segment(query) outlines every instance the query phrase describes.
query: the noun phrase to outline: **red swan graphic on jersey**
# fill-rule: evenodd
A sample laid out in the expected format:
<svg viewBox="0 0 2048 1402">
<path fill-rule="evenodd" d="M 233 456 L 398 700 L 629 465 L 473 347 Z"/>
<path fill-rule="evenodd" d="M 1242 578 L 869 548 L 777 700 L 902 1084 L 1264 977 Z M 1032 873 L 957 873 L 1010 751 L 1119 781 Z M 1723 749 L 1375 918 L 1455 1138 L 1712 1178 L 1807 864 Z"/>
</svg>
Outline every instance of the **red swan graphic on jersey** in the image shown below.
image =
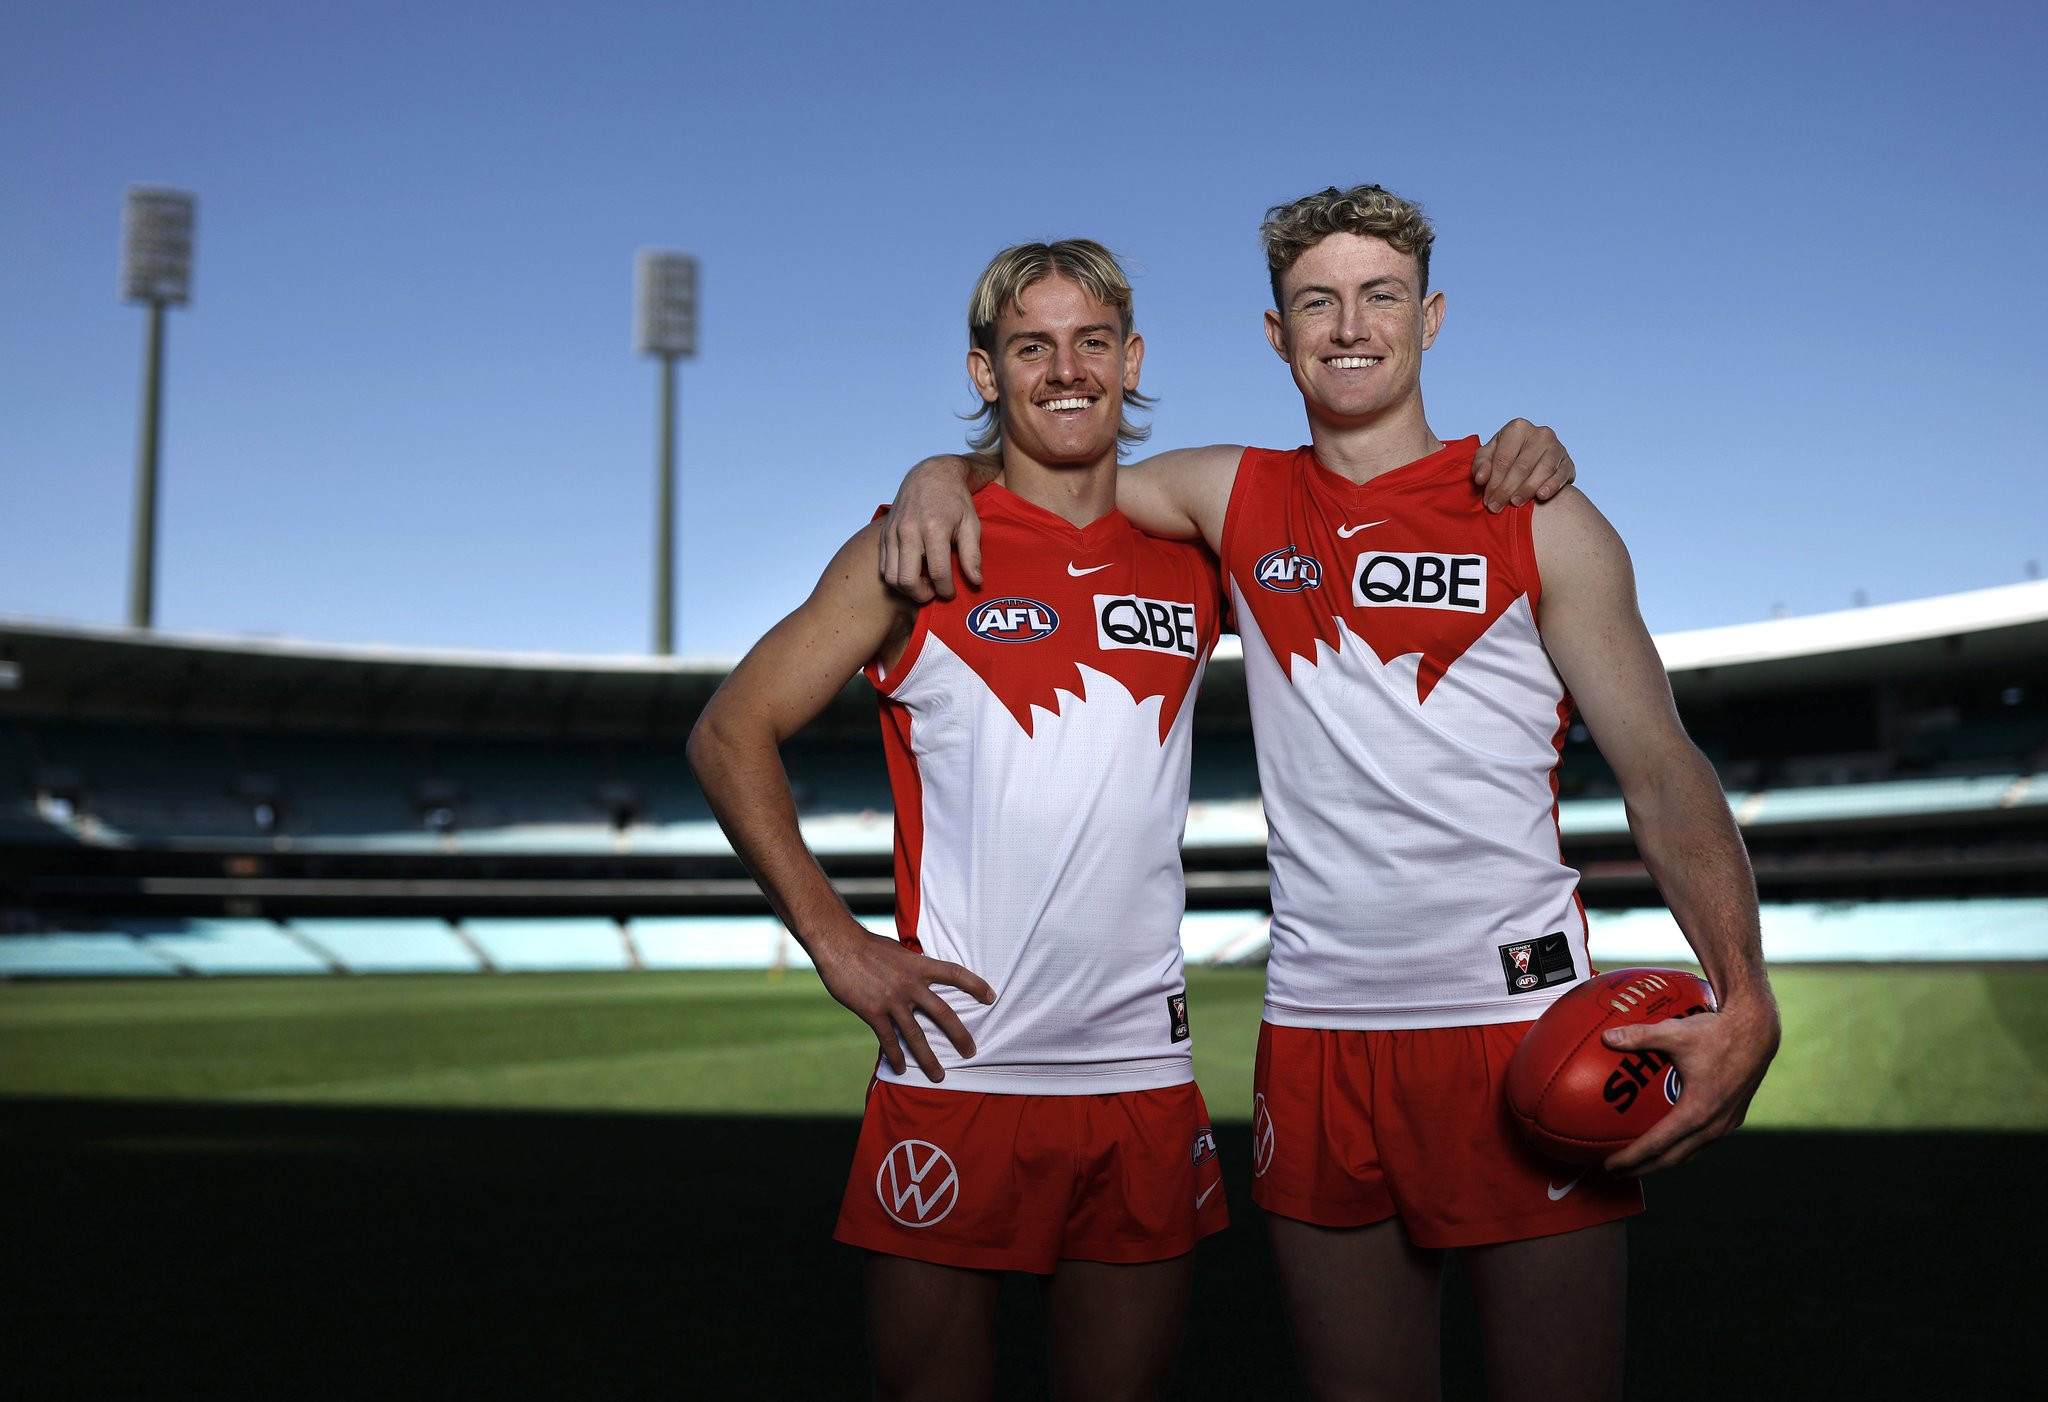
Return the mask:
<svg viewBox="0 0 2048 1402">
<path fill-rule="evenodd" d="M 1341 651 L 1346 631 L 1367 642 L 1383 665 L 1416 653 L 1417 701 L 1424 701 L 1446 673 L 1517 598 L 1527 595 L 1533 611 L 1541 597 L 1524 514 L 1473 512 L 1464 496 L 1434 490 L 1445 478 L 1468 473 L 1477 440 L 1467 440 L 1361 487 L 1323 468 L 1310 449 L 1248 452 L 1238 481 L 1288 479 L 1298 490 L 1233 496 L 1223 551 L 1231 572 L 1259 611 L 1259 624 L 1286 672 L 1297 659 L 1316 664 L 1316 642 Z M 1240 567 L 1236 542 L 1283 542 Z"/>
<path fill-rule="evenodd" d="M 1116 512 L 1079 529 L 996 484 L 976 496 L 986 556 L 996 536 L 1019 545 L 1002 563 L 1000 588 L 985 574 L 983 588 L 963 591 L 952 602 L 926 606 L 898 672 L 908 669 L 927 636 L 937 637 L 981 679 L 1027 734 L 1064 706 L 1088 699 L 1083 666 L 1113 677 L 1133 698 L 1160 698 L 1157 737 L 1162 744 L 1189 695 L 1189 666 L 1205 662 L 1218 626 L 1219 604 L 1213 562 L 1200 548 L 1143 536 Z"/>
</svg>

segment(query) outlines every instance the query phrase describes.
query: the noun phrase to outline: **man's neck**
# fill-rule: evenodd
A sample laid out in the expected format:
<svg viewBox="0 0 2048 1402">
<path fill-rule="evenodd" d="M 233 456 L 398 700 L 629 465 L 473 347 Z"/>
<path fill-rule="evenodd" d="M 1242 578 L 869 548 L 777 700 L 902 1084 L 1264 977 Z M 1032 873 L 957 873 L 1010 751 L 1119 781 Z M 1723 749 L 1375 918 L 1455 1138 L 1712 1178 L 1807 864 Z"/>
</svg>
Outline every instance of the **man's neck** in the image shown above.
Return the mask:
<svg viewBox="0 0 2048 1402">
<path fill-rule="evenodd" d="M 1327 469 L 1360 484 L 1435 453 L 1444 446 L 1429 427 L 1419 398 L 1364 424 L 1333 424 L 1310 416 L 1310 436 L 1319 462 Z"/>
<path fill-rule="evenodd" d="M 1117 463 L 1114 451 L 1090 464 L 1066 464 L 1046 466 L 1006 447 L 1003 456 L 1003 483 L 1011 492 L 1082 529 L 1106 515 L 1115 508 Z"/>
</svg>

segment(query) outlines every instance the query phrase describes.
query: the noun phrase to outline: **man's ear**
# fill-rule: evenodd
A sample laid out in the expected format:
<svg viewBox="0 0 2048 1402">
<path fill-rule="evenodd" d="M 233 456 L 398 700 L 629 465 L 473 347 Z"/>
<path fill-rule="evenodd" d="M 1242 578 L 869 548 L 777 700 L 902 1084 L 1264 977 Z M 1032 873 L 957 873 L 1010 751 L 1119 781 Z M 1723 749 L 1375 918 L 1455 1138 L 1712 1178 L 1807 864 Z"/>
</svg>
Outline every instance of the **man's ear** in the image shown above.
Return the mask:
<svg viewBox="0 0 2048 1402">
<path fill-rule="evenodd" d="M 992 405 L 998 402 L 1000 393 L 992 361 L 986 352 L 977 347 L 969 350 L 967 354 L 967 369 L 970 377 L 984 402 Z"/>
<path fill-rule="evenodd" d="M 1422 343 L 1424 350 L 1432 345 L 1444 321 L 1447 311 L 1447 303 L 1442 290 L 1430 292 L 1423 304 L 1424 333 Z"/>
<path fill-rule="evenodd" d="M 1286 347 L 1284 319 L 1282 313 L 1274 309 L 1267 309 L 1264 314 L 1264 325 L 1267 338 L 1275 352 L 1283 361 L 1291 364 Z"/>
<path fill-rule="evenodd" d="M 1128 336 L 1125 346 L 1125 367 L 1123 379 L 1123 389 L 1128 392 L 1135 392 L 1138 386 L 1144 350 L 1143 338 L 1135 332 Z"/>
</svg>

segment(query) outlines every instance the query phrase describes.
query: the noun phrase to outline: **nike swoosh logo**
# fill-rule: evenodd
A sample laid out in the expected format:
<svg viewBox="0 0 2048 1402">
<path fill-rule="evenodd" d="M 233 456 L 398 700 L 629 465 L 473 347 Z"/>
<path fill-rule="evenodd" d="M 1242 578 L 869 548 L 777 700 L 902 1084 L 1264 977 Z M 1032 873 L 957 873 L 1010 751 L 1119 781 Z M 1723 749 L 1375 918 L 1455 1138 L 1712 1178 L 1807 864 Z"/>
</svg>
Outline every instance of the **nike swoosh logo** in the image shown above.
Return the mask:
<svg viewBox="0 0 2048 1402">
<path fill-rule="evenodd" d="M 1207 1200 L 1220 1185 L 1220 1179 L 1217 1183 L 1213 1183 L 1199 1194 L 1195 1201 L 1195 1209 L 1199 1211 Z"/>
<path fill-rule="evenodd" d="M 1069 575 L 1075 577 L 1082 577 L 1110 567 L 1107 563 L 1091 567 L 1085 569 L 1076 567 L 1073 563 L 1069 562 L 1067 568 Z"/>
<path fill-rule="evenodd" d="M 1389 518 L 1354 526 L 1341 526 L 1336 529 L 1336 534 L 1343 539 L 1348 539 L 1359 532 L 1379 525 L 1387 524 Z"/>
<path fill-rule="evenodd" d="M 1561 1188 L 1554 1185 L 1547 1186 L 1547 1193 L 1550 1200 L 1554 1202 L 1562 1199 L 1572 1192 L 1585 1175 L 1583 1173 L 1570 1180 Z"/>
</svg>

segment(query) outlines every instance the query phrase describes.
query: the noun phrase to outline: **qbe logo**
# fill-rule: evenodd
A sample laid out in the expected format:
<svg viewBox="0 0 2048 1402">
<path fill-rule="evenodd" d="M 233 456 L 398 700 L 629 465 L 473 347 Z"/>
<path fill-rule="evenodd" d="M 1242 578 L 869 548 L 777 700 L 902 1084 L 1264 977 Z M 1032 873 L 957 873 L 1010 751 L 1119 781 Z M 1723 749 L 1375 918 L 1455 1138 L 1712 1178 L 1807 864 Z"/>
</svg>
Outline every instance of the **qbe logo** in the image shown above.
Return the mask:
<svg viewBox="0 0 2048 1402">
<path fill-rule="evenodd" d="M 895 1145 L 885 1157 L 876 1177 L 877 1198 L 889 1216 L 901 1225 L 911 1228 L 925 1228 L 943 1220 L 953 1209 L 959 1197 L 959 1177 L 951 1157 L 937 1146 L 922 1140 L 904 1140 Z"/>
<path fill-rule="evenodd" d="M 1039 640 L 1052 634 L 1059 626 L 1059 615 L 1048 605 L 1034 599 L 1011 597 L 991 601 L 977 606 L 968 615 L 967 626 L 976 636 L 993 642 L 1024 643 Z"/>
<path fill-rule="evenodd" d="M 1192 658 L 1196 655 L 1197 639 L 1196 611 L 1193 604 L 1132 596 L 1094 595 L 1094 606 L 1098 623 L 1098 643 L 1104 649 L 1140 649 Z"/>
<path fill-rule="evenodd" d="M 1254 580 L 1263 587 L 1276 592 L 1297 592 L 1321 586 L 1322 566 L 1314 557 L 1298 553 L 1296 545 L 1290 544 L 1260 557 L 1254 568 Z"/>
<path fill-rule="evenodd" d="M 1488 560 L 1484 555 L 1454 555 L 1431 552 L 1372 552 L 1360 556 L 1353 572 L 1353 602 L 1362 607 L 1412 607 L 1481 613 L 1486 609 Z"/>
</svg>

